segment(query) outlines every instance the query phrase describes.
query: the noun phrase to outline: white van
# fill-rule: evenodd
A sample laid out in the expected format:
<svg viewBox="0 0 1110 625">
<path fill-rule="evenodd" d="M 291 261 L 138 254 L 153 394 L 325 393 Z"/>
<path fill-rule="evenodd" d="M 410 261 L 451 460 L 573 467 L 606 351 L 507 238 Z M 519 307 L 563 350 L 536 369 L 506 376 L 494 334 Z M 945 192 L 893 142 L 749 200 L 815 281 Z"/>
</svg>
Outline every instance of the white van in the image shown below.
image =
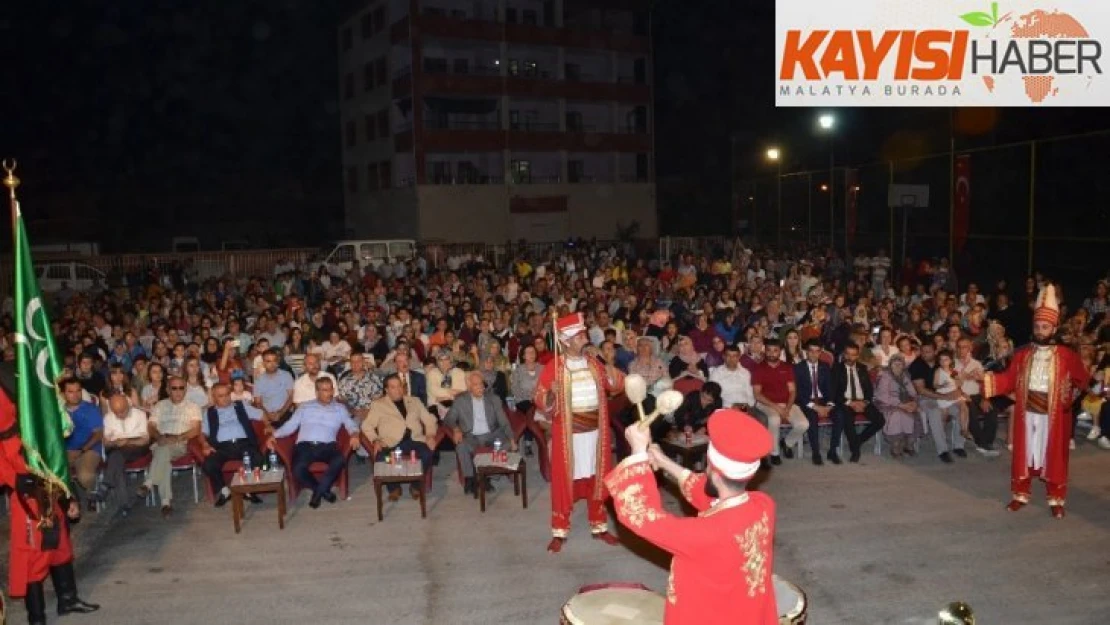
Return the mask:
<svg viewBox="0 0 1110 625">
<path fill-rule="evenodd" d="M 64 285 L 75 291 L 85 291 L 90 289 L 95 285 L 105 285 L 105 272 L 86 264 L 78 262 L 55 262 L 36 265 L 36 275 L 39 281 L 40 287 L 43 292 L 56 292 L 62 289 Z"/>
<path fill-rule="evenodd" d="M 415 258 L 416 252 L 416 242 L 412 240 L 345 240 L 338 242 L 324 250 L 320 258 L 312 267 L 314 273 L 321 266 L 326 266 L 332 275 L 344 275 L 352 269 L 356 260 L 362 268 L 376 268 L 385 262 L 403 261 Z"/>
</svg>

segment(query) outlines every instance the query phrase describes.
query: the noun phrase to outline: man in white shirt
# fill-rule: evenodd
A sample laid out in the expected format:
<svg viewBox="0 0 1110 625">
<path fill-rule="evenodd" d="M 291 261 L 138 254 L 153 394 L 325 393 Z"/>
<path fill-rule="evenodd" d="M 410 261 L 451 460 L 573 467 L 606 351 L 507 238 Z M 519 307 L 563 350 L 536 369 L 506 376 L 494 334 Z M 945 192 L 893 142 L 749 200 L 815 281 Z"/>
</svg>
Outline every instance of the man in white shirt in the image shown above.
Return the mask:
<svg viewBox="0 0 1110 625">
<path fill-rule="evenodd" d="M 105 463 L 102 482 L 91 496 L 97 501 L 105 501 L 113 497 L 119 516 L 128 516 L 133 500 L 132 493 L 127 492 L 125 466 L 149 454 L 149 436 L 146 412 L 132 407 L 124 394 L 114 394 L 109 401 L 109 411 L 104 417 L 104 427 L 103 440 L 107 459 Z"/>
<path fill-rule="evenodd" d="M 990 399 L 983 396 L 981 381 L 984 375 L 984 369 L 981 363 L 972 356 L 972 342 L 970 338 L 964 337 L 957 340 L 957 354 L 954 365 L 956 380 L 962 392 L 970 398 L 968 428 L 975 442 L 977 451 L 987 457 L 996 457 L 1000 453 L 993 448 L 997 430 L 998 413 Z"/>
<path fill-rule="evenodd" d="M 725 348 L 725 363 L 710 370 L 709 380 L 720 385 L 721 389 L 722 405 L 726 408 L 735 408 L 745 412 L 751 412 L 755 405 L 755 401 L 750 372 L 740 364 L 740 349 L 732 344 Z"/>
<path fill-rule="evenodd" d="M 295 406 L 316 399 L 316 380 L 321 377 L 332 379 L 333 388 L 339 387 L 335 378 L 331 373 L 320 370 L 320 358 L 315 354 L 307 354 L 304 360 L 304 366 L 305 372 L 294 382 L 293 402 Z"/>
<path fill-rule="evenodd" d="M 170 398 L 158 401 L 148 421 L 148 432 L 153 440 L 151 465 L 145 482 L 139 493 L 140 498 L 145 498 L 151 487 L 157 487 L 162 501 L 162 514 L 165 519 L 173 514 L 172 502 L 173 498 L 171 464 L 173 460 L 184 455 L 189 441 L 201 433 L 201 411 L 198 405 L 185 399 L 186 384 L 184 378 L 172 375 L 166 382 Z"/>
</svg>

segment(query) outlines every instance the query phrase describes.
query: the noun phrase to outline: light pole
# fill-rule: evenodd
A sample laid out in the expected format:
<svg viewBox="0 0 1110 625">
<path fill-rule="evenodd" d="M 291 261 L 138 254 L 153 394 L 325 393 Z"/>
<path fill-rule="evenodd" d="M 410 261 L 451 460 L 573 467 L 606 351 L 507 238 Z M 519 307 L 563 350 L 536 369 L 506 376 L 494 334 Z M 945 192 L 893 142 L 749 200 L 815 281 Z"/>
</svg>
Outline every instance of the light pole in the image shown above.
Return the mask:
<svg viewBox="0 0 1110 625">
<path fill-rule="evenodd" d="M 781 151 L 776 147 L 767 148 L 766 157 L 769 161 L 776 163 L 777 169 L 776 177 L 777 187 L 777 207 L 776 246 L 778 250 L 782 250 L 782 198 Z"/>
<path fill-rule="evenodd" d="M 829 223 L 830 227 L 829 240 L 830 248 L 834 248 L 835 214 L 835 187 L 834 178 L 835 174 L 834 165 L 834 128 L 837 120 L 833 114 L 825 113 L 818 116 L 817 122 L 820 130 L 829 137 L 829 206 L 830 218 Z"/>
</svg>

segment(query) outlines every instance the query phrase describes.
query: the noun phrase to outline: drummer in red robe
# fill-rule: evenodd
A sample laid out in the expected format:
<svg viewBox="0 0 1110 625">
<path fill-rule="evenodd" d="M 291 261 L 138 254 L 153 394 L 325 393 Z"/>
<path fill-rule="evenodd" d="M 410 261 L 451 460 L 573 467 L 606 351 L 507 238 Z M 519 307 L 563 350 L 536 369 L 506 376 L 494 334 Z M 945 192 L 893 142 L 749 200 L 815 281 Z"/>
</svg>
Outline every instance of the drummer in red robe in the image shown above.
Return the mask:
<svg viewBox="0 0 1110 625">
<path fill-rule="evenodd" d="M 63 493 L 48 493 L 42 481 L 30 473 L 23 457 L 16 408 L 12 401 L 14 382 L 10 368 L 4 367 L 0 372 L 3 383 L 0 392 L 0 484 L 10 489 L 9 593 L 14 598 L 24 598 L 30 625 L 46 625 L 44 582 L 47 574 L 51 575 L 58 600 L 57 610 L 59 614 L 94 612 L 99 605 L 83 602 L 78 596 L 67 520 L 63 516 L 63 501 L 70 519 L 76 520 L 80 515 L 80 508 L 75 499 L 65 500 Z"/>
<path fill-rule="evenodd" d="M 776 625 L 779 621 L 772 575 L 775 506 L 769 495 L 744 489 L 773 445 L 765 426 L 734 408 L 715 411 L 708 421 L 707 473 L 695 474 L 674 462 L 650 442 L 650 433 L 634 424 L 625 431 L 633 453 L 608 474 L 604 481 L 613 499 L 620 523 L 673 555 L 667 589 L 664 622 L 668 625 Z M 653 470 L 660 469 L 679 484 L 684 497 L 699 513 L 697 517 L 679 518 L 663 510 Z"/>
<path fill-rule="evenodd" d="M 575 500 L 587 499 L 587 516 L 592 536 L 612 546 L 620 543 L 608 530 L 608 516 L 605 504 L 606 496 L 600 479 L 610 468 L 612 461 L 608 407 L 609 396 L 623 389 L 623 375 L 612 365 L 605 366 L 584 354 L 583 350 L 588 341 L 585 324 L 581 314 L 575 313 L 559 318 L 555 323 L 557 338 L 562 348 L 559 354 L 545 365 L 537 382 L 534 399 L 537 410 L 549 415 L 552 423 L 551 460 L 552 539 L 547 550 L 558 554 L 569 535 L 571 515 Z"/>
<path fill-rule="evenodd" d="M 1032 477 L 1038 477 L 1046 483 L 1047 500 L 1053 518 L 1064 518 L 1066 497 L 1070 443 L 1073 435 L 1070 411 L 1075 391 L 1087 389 L 1089 375 L 1077 353 L 1068 347 L 1056 344 L 1054 339 L 1059 321 L 1060 312 L 1054 286 L 1049 284 L 1042 289 L 1034 306 L 1033 343 L 1017 351 L 1007 369 L 1000 373 L 986 373 L 983 380 L 984 397 L 1014 394 L 1014 399 L 1011 480 L 1012 499 L 1006 508 L 1012 511 L 1021 510 L 1030 500 Z"/>
</svg>

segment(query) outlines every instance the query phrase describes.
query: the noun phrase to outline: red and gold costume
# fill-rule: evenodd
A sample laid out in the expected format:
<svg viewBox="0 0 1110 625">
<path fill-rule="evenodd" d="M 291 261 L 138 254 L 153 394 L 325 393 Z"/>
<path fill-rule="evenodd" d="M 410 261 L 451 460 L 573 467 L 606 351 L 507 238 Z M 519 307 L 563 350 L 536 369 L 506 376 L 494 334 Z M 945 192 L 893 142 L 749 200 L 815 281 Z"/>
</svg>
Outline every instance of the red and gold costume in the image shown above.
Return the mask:
<svg viewBox="0 0 1110 625">
<path fill-rule="evenodd" d="M 10 500 L 10 521 L 9 590 L 12 597 L 22 597 L 26 595 L 28 585 L 45 580 L 51 568 L 69 563 L 73 558 L 68 529 L 62 508 L 57 498 L 46 499 L 52 502 L 48 515 L 50 522 L 56 524 L 60 533 L 57 548 L 46 550 L 42 548 L 43 534 L 39 524 L 44 506 L 42 502 L 44 498 L 28 496 L 17 492 L 17 476 L 29 473 L 23 454 L 15 406 L 6 394 L 0 391 L 0 483 L 11 489 Z"/>
<path fill-rule="evenodd" d="M 679 479 L 683 496 L 698 512 L 698 517 L 678 518 L 663 509 L 653 469 L 645 453 L 626 458 L 604 480 L 613 499 L 618 520 L 629 529 L 673 555 L 667 589 L 664 622 L 668 625 L 776 625 L 779 621 L 772 575 L 775 504 L 768 495 L 757 492 L 744 492 L 726 499 L 714 500 L 705 491 L 707 475 L 685 471 Z M 709 421 L 711 446 L 721 447 L 708 453 L 710 468 L 735 479 L 748 479 L 758 467 L 759 459 L 771 450 L 771 442 L 767 430 L 758 422 L 736 410 L 718 410 Z M 727 449 L 731 443 L 731 449 L 744 448 L 753 453 L 732 454 Z M 746 467 L 734 472 L 728 469 L 741 466 L 735 458 L 742 458 Z M 722 443 L 722 438 L 731 438 L 730 443 Z"/>
<path fill-rule="evenodd" d="M 552 422 L 551 465 L 552 534 L 557 539 L 567 539 L 574 502 L 585 498 L 588 503 L 587 513 L 592 534 L 608 538 L 608 517 L 605 505 L 606 496 L 599 475 L 604 475 L 612 465 L 611 432 L 609 427 L 608 396 L 623 388 L 623 376 L 617 371 L 613 379 L 603 366 L 592 358 L 560 354 L 545 365 L 537 382 L 534 399 L 537 410 L 548 414 Z M 574 314 L 559 320 L 557 327 L 561 338 L 565 341 L 586 329 L 580 315 Z"/>
<path fill-rule="evenodd" d="M 1046 483 L 1047 500 L 1055 516 L 1062 517 L 1067 491 L 1069 444 L 1073 436 L 1070 412 L 1075 390 L 1086 389 L 1090 377 L 1076 352 L 1065 346 L 1046 344 L 1034 344 L 1018 350 L 1005 372 L 985 374 L 983 382 L 984 397 L 1014 394 L 1011 482 L 1012 496 L 1011 511 L 1030 501 L 1032 477 L 1038 477 Z M 1038 299 L 1033 321 L 1046 321 L 1056 326 L 1059 318 L 1052 286 L 1047 286 Z"/>
</svg>

